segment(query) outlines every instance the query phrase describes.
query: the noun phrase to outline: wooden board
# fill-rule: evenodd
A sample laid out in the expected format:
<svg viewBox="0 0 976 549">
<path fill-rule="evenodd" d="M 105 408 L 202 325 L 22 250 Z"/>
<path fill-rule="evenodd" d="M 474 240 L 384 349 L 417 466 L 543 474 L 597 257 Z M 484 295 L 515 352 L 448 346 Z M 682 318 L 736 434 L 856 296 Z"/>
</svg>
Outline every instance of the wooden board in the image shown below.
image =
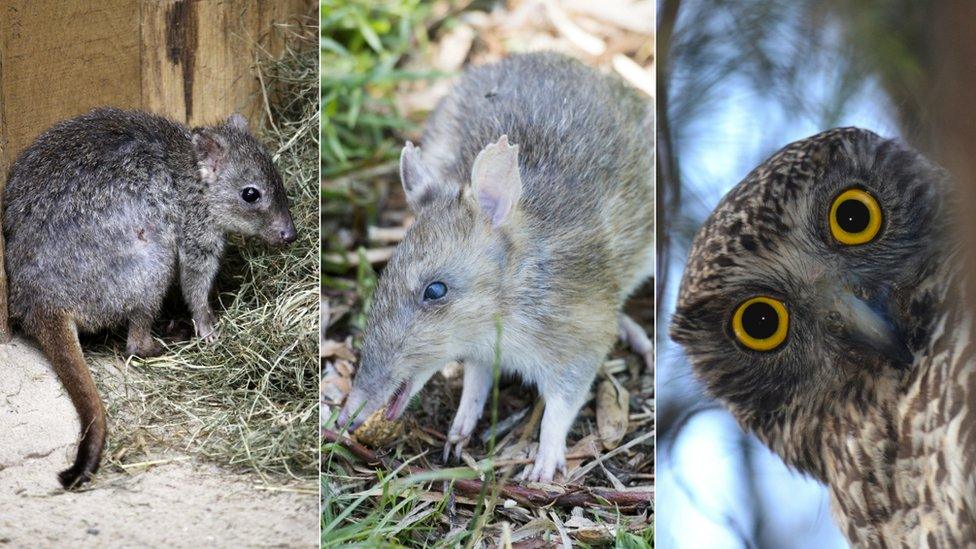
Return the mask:
<svg viewBox="0 0 976 549">
<path fill-rule="evenodd" d="M 88 110 L 97 105 L 110 104 L 135 107 L 141 104 L 141 91 L 139 59 L 130 53 L 139 48 L 138 4 L 125 0 L 108 0 L 90 3 L 41 0 L 6 0 L 0 4 L 0 118 L 0 188 L 6 180 L 9 165 L 20 151 L 30 143 L 40 131 L 59 120 Z M 0 342 L 10 337 L 6 311 L 6 279 L 0 275 Z"/>
<path fill-rule="evenodd" d="M 253 67 L 261 51 L 275 54 L 281 51 L 288 31 L 284 26 L 297 23 L 300 14 L 314 14 L 314 4 L 306 0 L 241 0 L 173 2 L 154 0 L 144 0 L 142 14 L 143 108 L 195 125 L 214 123 L 232 112 L 240 112 L 253 121 L 258 120 L 263 112 L 260 83 Z"/>
<path fill-rule="evenodd" d="M 49 0 L 6 0 L 0 3 L 0 87 L 3 115 L 3 177 L 5 181 L 7 166 L 41 131 L 57 121 L 86 111 L 98 105 L 115 105 L 132 108 L 141 106 L 140 62 L 138 57 L 139 35 L 139 5 L 128 0 L 106 0 L 99 2 L 64 2 Z"/>
<path fill-rule="evenodd" d="M 276 54 L 282 50 L 287 32 L 281 25 L 295 24 L 304 17 L 315 17 L 317 4 L 311 0 L 88 0 L 0 0 L 0 212 L 2 208 L 2 191 L 12 162 L 41 132 L 55 122 L 103 105 L 149 110 L 192 125 L 218 122 L 232 112 L 240 112 L 259 125 L 264 109 L 254 65 L 260 50 Z M 0 343 L 10 337 L 6 311 L 6 281 L 3 269 L 3 242 L 0 234 Z"/>
</svg>

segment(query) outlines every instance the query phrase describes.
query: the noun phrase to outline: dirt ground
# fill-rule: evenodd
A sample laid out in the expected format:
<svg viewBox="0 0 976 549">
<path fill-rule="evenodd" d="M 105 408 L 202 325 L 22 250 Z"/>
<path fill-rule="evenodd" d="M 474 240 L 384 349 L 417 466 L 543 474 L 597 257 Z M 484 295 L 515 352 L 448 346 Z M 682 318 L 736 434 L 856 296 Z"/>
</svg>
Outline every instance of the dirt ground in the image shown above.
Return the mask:
<svg viewBox="0 0 976 549">
<path fill-rule="evenodd" d="M 307 547 L 318 546 L 318 495 L 287 486 L 266 487 L 258 477 L 232 473 L 210 464 L 195 462 L 192 456 L 169 453 L 151 459 L 162 463 L 123 472 L 106 471 L 99 476 L 92 489 L 70 494 L 60 488 L 56 476 L 72 460 L 78 427 L 75 412 L 51 369 L 35 347 L 16 337 L 12 343 L 0 346 L 0 546 L 22 547 L 76 546 L 81 547 L 137 546 L 196 547 L 248 546 Z"/>
</svg>

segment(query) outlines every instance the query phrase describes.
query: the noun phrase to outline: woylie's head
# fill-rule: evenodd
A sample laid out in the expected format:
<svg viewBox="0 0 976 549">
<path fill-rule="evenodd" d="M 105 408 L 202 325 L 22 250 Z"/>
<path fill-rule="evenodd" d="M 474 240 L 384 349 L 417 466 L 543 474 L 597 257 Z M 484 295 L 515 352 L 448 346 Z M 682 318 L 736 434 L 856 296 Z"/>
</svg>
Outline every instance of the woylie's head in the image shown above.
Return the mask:
<svg viewBox="0 0 976 549">
<path fill-rule="evenodd" d="M 401 153 L 400 175 L 409 205 L 417 217 L 382 274 L 368 315 L 362 356 L 355 380 L 338 422 L 345 426 L 354 416 L 353 429 L 385 404 L 387 419 L 399 418 L 411 397 L 447 362 L 475 358 L 492 360 L 496 342 L 495 319 L 504 312 L 507 268 L 519 223 L 518 204 L 521 193 L 517 146 L 509 145 L 506 135 L 481 150 L 472 166 L 471 185 L 437 178 L 421 159 L 420 149 L 408 143 Z"/>
<path fill-rule="evenodd" d="M 250 133 L 246 119 L 235 113 L 222 124 L 192 129 L 192 140 L 201 179 L 206 185 L 206 199 L 213 218 L 224 232 L 260 237 L 272 245 L 286 245 L 297 239 L 297 233 L 289 209 L 289 203 L 282 179 L 265 147 Z"/>
</svg>

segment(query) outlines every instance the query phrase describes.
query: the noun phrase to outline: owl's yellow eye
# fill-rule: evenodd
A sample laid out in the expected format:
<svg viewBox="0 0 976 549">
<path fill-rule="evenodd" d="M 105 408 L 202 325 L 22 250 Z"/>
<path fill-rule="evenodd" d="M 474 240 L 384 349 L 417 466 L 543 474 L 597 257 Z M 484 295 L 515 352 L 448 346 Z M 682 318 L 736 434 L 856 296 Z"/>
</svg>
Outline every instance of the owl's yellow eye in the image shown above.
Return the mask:
<svg viewBox="0 0 976 549">
<path fill-rule="evenodd" d="M 873 240 L 879 232 L 882 222 L 882 214 L 880 206 L 873 196 L 861 189 L 852 188 L 844 191 L 834 199 L 829 215 L 829 223 L 832 236 L 840 243 L 846 245 L 858 245 L 867 243 Z"/>
<path fill-rule="evenodd" d="M 786 339 L 789 323 L 789 314 L 784 304 L 780 301 L 769 297 L 759 296 L 750 299 L 739 305 L 733 316 L 732 323 L 733 332 L 738 341 L 747 348 L 758 351 L 770 351 L 780 346 Z"/>
</svg>

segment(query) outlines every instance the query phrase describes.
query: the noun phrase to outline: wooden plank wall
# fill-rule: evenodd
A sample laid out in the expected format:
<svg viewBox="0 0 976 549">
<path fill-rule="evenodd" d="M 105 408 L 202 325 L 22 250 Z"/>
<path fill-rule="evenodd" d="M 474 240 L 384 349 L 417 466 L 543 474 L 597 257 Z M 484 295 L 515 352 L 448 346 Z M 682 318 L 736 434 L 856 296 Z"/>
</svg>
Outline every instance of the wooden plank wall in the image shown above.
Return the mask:
<svg viewBox="0 0 976 549">
<path fill-rule="evenodd" d="M 255 44 L 272 52 L 280 52 L 285 34 L 274 29 L 276 23 L 286 23 L 297 14 L 315 14 L 315 3 L 304 0 L 261 1 L 241 0 L 170 2 L 144 0 L 142 14 L 142 99 L 144 108 L 183 120 L 192 125 L 210 123 L 232 111 L 240 112 L 255 120 L 262 113 L 259 82 L 252 70 Z"/>
<path fill-rule="evenodd" d="M 316 16 L 316 3 L 311 0 L 99 0 L 64 2 L 60 0 L 0 0 L 0 209 L 2 213 L 2 190 L 11 162 L 38 134 L 55 122 L 103 105 L 149 110 L 192 125 L 217 122 L 232 112 L 244 113 L 255 124 L 260 124 L 263 113 L 259 81 L 252 67 L 259 48 L 273 54 L 281 51 L 287 33 L 278 27 Z M 9 339 L 4 269 L 0 268 L 0 343 Z M 3 242 L 0 234 L 0 267 L 3 257 Z"/>
</svg>

